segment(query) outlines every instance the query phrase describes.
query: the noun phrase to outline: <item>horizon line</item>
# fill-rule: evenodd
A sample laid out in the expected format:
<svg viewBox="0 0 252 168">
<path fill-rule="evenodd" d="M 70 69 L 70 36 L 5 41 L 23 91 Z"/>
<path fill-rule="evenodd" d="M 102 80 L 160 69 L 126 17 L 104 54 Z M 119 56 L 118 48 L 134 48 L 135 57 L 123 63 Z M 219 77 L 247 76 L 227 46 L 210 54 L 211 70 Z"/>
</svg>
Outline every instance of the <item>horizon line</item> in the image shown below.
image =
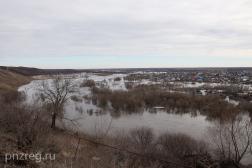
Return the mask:
<svg viewBox="0 0 252 168">
<path fill-rule="evenodd" d="M 179 67 L 123 67 L 117 68 L 113 67 L 101 68 L 45 68 L 39 67 L 21 66 L 12 66 L 0 65 L 0 67 L 13 68 L 30 68 L 46 70 L 100 70 L 123 69 L 215 69 L 232 68 L 252 68 L 252 66 L 219 66 L 199 66 L 191 67 L 193 66 L 184 67 L 180 66 L 182 67 L 177 66 Z"/>
</svg>

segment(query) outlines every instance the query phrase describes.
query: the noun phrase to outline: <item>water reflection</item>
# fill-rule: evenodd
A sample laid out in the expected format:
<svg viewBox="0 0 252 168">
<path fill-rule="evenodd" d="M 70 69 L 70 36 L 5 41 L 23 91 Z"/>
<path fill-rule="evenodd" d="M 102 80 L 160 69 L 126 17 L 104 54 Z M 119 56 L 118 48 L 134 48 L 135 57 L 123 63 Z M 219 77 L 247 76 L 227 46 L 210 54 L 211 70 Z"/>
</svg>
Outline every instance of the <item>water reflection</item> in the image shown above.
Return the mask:
<svg viewBox="0 0 252 168">
<path fill-rule="evenodd" d="M 179 114 L 172 111 L 168 113 L 164 110 L 158 109 L 142 110 L 137 113 L 128 113 L 111 111 L 109 112 L 101 110 L 91 104 L 89 104 L 90 109 L 82 105 L 83 110 L 79 110 L 82 103 L 77 103 L 77 108 L 70 104 L 66 107 L 65 111 L 65 115 L 69 118 L 83 118 L 78 121 L 79 127 L 79 131 L 82 131 L 86 133 L 92 134 L 100 132 L 105 129 L 110 125 L 109 134 L 113 134 L 119 131 L 128 131 L 135 128 L 142 127 L 147 127 L 153 129 L 156 135 L 159 135 L 167 132 L 176 133 L 183 133 L 194 137 L 200 139 L 204 139 L 204 135 L 207 131 L 207 127 L 211 126 L 211 122 L 207 121 L 205 116 L 199 115 L 191 115 L 195 113 Z"/>
</svg>

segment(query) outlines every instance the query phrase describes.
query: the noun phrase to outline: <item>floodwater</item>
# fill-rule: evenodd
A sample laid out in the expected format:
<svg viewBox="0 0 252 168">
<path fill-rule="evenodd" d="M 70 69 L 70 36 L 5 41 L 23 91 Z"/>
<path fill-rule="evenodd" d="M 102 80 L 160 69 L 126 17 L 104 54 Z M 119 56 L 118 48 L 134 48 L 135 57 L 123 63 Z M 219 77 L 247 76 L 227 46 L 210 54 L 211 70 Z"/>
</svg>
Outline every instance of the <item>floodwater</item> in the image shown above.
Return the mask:
<svg viewBox="0 0 252 168">
<path fill-rule="evenodd" d="M 207 121 L 205 116 L 200 115 L 194 116 L 188 113 L 179 115 L 174 113 L 168 113 L 164 111 L 158 109 L 154 111 L 147 110 L 137 113 L 126 113 L 106 112 L 94 105 L 89 101 L 82 99 L 83 97 L 91 94 L 89 88 L 85 87 L 78 87 L 76 91 L 69 96 L 75 95 L 83 100 L 80 102 L 69 99 L 65 107 L 65 118 L 76 121 L 73 124 L 67 120 L 64 121 L 67 127 L 83 132 L 95 135 L 103 135 L 104 133 L 113 134 L 117 132 L 125 131 L 129 131 L 135 128 L 144 127 L 150 128 L 157 136 L 167 132 L 172 133 L 183 133 L 198 139 L 204 139 L 208 128 L 212 125 L 211 122 Z M 37 102 L 39 94 L 39 88 L 41 84 L 42 80 L 35 80 L 28 84 L 20 87 L 18 91 L 26 93 L 26 100 L 28 103 Z M 112 78 L 121 77 L 123 76 L 119 74 L 112 75 L 103 77 L 93 75 L 88 78 L 101 82 L 105 81 L 110 89 L 125 89 L 123 80 L 114 82 Z M 72 79 L 74 83 L 78 86 L 83 81 L 80 77 Z M 49 79 L 43 81 L 50 82 L 52 81 Z"/>
<path fill-rule="evenodd" d="M 76 87 L 78 89 L 69 96 L 76 96 L 82 99 L 81 101 L 73 101 L 70 98 L 65 106 L 65 112 L 64 117 L 74 121 L 74 124 L 68 120 L 64 120 L 64 125 L 69 129 L 97 136 L 111 135 L 115 135 L 118 133 L 126 133 L 131 130 L 136 128 L 145 127 L 149 128 L 158 136 L 165 133 L 182 133 L 192 137 L 198 140 L 202 140 L 206 142 L 210 142 L 211 138 L 208 134 L 209 127 L 213 126 L 214 124 L 207 120 L 205 116 L 199 115 L 193 116 L 189 113 L 183 114 L 177 114 L 170 112 L 168 113 L 160 109 L 152 110 L 143 110 L 142 112 L 134 113 L 124 113 L 108 112 L 103 110 L 92 104 L 92 102 L 83 98 L 83 96 L 90 96 L 91 93 L 88 87 Z M 126 88 L 123 79 L 120 81 L 114 81 L 114 78 L 119 77 L 123 77 L 124 75 L 117 74 L 103 77 L 94 75 L 89 77 L 89 78 L 106 85 L 109 89 L 115 90 L 119 89 L 126 90 Z M 35 80 L 28 84 L 20 87 L 18 91 L 26 93 L 26 102 L 30 103 L 38 102 L 39 92 L 39 88 L 41 85 L 41 80 Z M 73 83 L 79 86 L 84 77 L 79 76 L 79 77 L 71 79 Z M 246 164 L 251 163 L 251 156 L 247 158 L 242 162 Z M 50 82 L 50 78 L 43 81 Z"/>
<path fill-rule="evenodd" d="M 66 107 L 66 117 L 72 119 L 79 119 L 75 121 L 78 123 L 78 130 L 86 132 L 92 134 L 97 135 L 101 134 L 102 135 L 106 133 L 114 134 L 119 131 L 123 131 L 127 132 L 133 129 L 142 127 L 151 128 L 157 136 L 166 133 L 183 133 L 198 139 L 203 139 L 208 129 L 212 124 L 208 121 L 207 121 L 205 116 L 198 115 L 196 116 L 192 116 L 188 113 L 179 115 L 174 113 L 168 113 L 164 111 L 157 110 L 156 112 L 145 111 L 137 113 L 127 114 L 129 113 L 109 112 L 105 112 L 97 110 L 84 110 L 82 103 L 75 103 L 75 106 L 70 105 Z"/>
</svg>

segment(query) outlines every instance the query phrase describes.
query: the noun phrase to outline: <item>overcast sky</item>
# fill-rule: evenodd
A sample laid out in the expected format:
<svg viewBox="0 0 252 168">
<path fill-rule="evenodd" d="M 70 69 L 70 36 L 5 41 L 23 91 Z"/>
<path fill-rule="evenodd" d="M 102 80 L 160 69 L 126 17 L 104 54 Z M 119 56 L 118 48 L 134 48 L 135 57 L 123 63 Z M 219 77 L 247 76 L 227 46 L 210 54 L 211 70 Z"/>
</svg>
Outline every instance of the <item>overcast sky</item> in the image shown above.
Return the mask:
<svg viewBox="0 0 252 168">
<path fill-rule="evenodd" d="M 252 0 L 246 0 L 39 0 L 0 0 L 0 65 L 27 66 L 46 68 L 102 68 L 135 67 L 193 67 L 216 66 L 252 66 Z"/>
</svg>

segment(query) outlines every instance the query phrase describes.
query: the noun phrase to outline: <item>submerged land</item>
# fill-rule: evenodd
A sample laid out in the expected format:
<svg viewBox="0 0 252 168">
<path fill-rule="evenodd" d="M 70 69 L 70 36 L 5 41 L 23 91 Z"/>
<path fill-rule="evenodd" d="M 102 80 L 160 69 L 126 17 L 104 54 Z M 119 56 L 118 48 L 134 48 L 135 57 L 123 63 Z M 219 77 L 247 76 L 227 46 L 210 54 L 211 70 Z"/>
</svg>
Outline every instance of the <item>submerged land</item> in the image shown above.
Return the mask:
<svg viewBox="0 0 252 168">
<path fill-rule="evenodd" d="M 252 68 L 159 68 L 113 69 L 42 69 L 22 67 L 2 67 L 0 69 L 0 102 L 1 109 L 0 124 L 1 128 L 0 133 L 0 154 L 1 160 L 0 164 L 11 167 L 132 167 L 201 167 L 205 168 L 212 167 L 251 167 L 252 153 Z M 5 162 L 4 155 L 8 153 L 56 153 L 56 159 L 52 161 L 45 160 L 40 162 L 29 160 L 21 161 L 16 159 Z"/>
</svg>

